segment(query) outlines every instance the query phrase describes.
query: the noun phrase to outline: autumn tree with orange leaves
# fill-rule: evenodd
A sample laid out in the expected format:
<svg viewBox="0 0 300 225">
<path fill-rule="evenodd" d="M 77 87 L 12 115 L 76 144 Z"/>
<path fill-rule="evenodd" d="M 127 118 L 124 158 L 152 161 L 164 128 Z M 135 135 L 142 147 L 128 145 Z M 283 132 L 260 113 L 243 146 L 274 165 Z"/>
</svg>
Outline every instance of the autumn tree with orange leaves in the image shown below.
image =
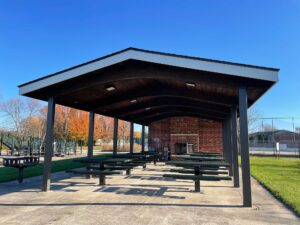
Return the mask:
<svg viewBox="0 0 300 225">
<path fill-rule="evenodd" d="M 14 134 L 20 137 L 38 137 L 43 139 L 45 138 L 47 111 L 47 107 L 36 100 L 29 99 L 17 98 L 15 99 L 11 99 L 0 103 L 0 112 L 8 118 L 4 121 L 11 127 Z M 60 105 L 56 105 L 54 129 L 54 134 L 55 138 L 64 139 L 62 140 L 74 139 L 83 143 L 87 143 L 89 122 L 89 113 L 87 112 L 67 107 Z M 100 115 L 95 115 L 94 134 L 94 140 L 101 139 L 103 143 L 110 143 L 113 137 L 113 128 L 114 122 L 113 118 Z M 123 147 L 126 143 L 126 148 L 129 141 L 130 123 L 119 119 L 118 130 L 119 145 L 121 142 Z M 135 131 L 135 139 L 139 135 Z"/>
<path fill-rule="evenodd" d="M 70 109 L 69 120 L 69 129 L 70 137 L 79 141 L 86 141 L 88 137 L 88 130 L 89 120 L 89 116 L 88 112 L 78 110 L 74 109 Z"/>
</svg>

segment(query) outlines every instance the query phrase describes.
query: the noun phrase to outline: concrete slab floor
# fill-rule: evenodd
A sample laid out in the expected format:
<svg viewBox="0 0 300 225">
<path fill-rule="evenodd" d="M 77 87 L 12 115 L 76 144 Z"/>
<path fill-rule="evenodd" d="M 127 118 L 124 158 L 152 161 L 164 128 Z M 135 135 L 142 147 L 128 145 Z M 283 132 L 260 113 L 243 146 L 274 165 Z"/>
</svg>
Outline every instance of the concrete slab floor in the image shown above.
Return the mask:
<svg viewBox="0 0 300 225">
<path fill-rule="evenodd" d="M 190 181 L 169 179 L 161 176 L 169 167 L 159 164 L 158 166 L 148 165 L 147 169 L 137 168 L 133 170 L 131 176 L 108 176 L 106 186 L 98 186 L 98 178 L 89 179 L 64 173 L 56 173 L 52 175 L 52 192 L 40 192 L 41 177 L 25 179 L 25 183 L 19 184 L 15 182 L 0 183 L 0 224 L 111 224 L 145 224 L 149 225 L 154 224 L 207 224 L 211 225 L 218 224 L 300 224 L 300 219 L 274 198 L 261 186 L 254 180 L 252 180 L 253 200 L 253 208 L 242 208 L 242 201 L 241 188 L 232 188 L 232 181 L 221 181 L 217 182 L 205 181 L 201 182 L 201 193 L 193 193 L 194 183 Z"/>
</svg>

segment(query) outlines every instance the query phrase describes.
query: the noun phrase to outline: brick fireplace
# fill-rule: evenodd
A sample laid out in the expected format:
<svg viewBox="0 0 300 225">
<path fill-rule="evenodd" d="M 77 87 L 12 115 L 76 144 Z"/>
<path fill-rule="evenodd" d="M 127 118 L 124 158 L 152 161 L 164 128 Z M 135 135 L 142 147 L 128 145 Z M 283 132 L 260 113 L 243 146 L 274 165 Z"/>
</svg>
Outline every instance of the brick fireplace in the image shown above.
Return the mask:
<svg viewBox="0 0 300 225">
<path fill-rule="evenodd" d="M 205 152 L 223 152 L 222 122 L 220 122 L 209 120 L 193 117 L 173 117 L 154 122 L 149 126 L 149 146 L 159 151 L 161 151 L 164 147 L 168 147 L 172 154 L 182 153 L 186 152 L 187 147 L 190 152 L 192 148 L 194 152 L 202 151 Z"/>
</svg>

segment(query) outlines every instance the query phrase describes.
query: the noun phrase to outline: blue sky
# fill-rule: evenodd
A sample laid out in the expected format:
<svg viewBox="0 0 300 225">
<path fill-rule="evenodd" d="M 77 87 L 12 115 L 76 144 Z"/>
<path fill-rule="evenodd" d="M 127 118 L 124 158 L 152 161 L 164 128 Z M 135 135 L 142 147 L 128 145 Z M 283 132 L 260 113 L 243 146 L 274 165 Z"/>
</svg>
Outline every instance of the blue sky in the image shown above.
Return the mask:
<svg viewBox="0 0 300 225">
<path fill-rule="evenodd" d="M 132 1 L 98 1 L 54 0 L 48 1 L 38 0 L 8 1 L 2 0 L 0 6 L 0 100 L 4 100 L 18 95 L 17 85 L 31 80 L 75 65 L 130 46 L 147 49 L 244 63 L 280 68 L 280 82 L 258 101 L 256 105 L 265 117 L 280 116 L 280 117 L 291 116 L 300 117 L 300 2 L 296 0 L 276 0 L 222 1 L 216 0 L 178 1 L 174 0 L 170 1 L 144 1 L 140 0 Z"/>
</svg>

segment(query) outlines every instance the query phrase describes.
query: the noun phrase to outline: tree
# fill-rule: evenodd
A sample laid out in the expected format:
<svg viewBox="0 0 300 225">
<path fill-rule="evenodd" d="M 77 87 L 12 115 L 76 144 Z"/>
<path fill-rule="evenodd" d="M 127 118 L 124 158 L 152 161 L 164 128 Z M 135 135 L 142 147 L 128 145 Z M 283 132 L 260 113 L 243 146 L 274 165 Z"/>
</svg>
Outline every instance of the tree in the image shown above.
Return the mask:
<svg viewBox="0 0 300 225">
<path fill-rule="evenodd" d="M 104 142 L 108 142 L 112 139 L 113 131 L 113 118 L 105 116 L 100 115 L 96 115 L 95 117 L 95 121 L 94 138 L 96 139 L 100 139 Z"/>
<path fill-rule="evenodd" d="M 118 139 L 119 143 L 123 142 L 123 145 L 122 146 L 124 150 L 125 146 L 126 143 L 129 139 L 130 127 L 130 123 L 122 120 L 119 120 L 118 131 Z"/>
<path fill-rule="evenodd" d="M 60 138 L 65 140 L 69 138 L 70 138 L 69 130 L 70 116 L 71 108 L 59 105 L 56 106 L 56 107 L 54 132 L 56 138 Z"/>
<path fill-rule="evenodd" d="M 248 111 L 248 125 L 249 133 L 253 133 L 257 131 L 258 131 L 259 127 L 259 124 L 257 123 L 261 117 L 261 112 L 256 107 L 252 106 Z"/>
<path fill-rule="evenodd" d="M 74 109 L 70 109 L 69 119 L 70 117 L 69 128 L 70 136 L 75 139 L 79 141 L 85 141 L 86 143 L 88 136 L 88 132 L 89 116 L 87 112 L 82 111 Z"/>
<path fill-rule="evenodd" d="M 129 137 L 130 129 L 130 123 L 126 121 L 120 120 L 119 119 L 118 132 L 118 138 L 122 139 L 126 140 L 125 139 Z"/>
<path fill-rule="evenodd" d="M 265 123 L 264 125 L 263 123 L 262 130 L 265 132 L 274 131 L 278 129 L 276 127 L 271 125 L 272 124 Z"/>
<path fill-rule="evenodd" d="M 12 128 L 16 136 L 23 137 L 34 136 L 38 127 L 39 123 L 37 118 L 43 106 L 37 100 L 31 99 L 26 99 L 26 100 L 19 98 L 15 98 L 2 102 L 0 105 L 0 110 L 6 118 L 7 125 Z"/>
</svg>

